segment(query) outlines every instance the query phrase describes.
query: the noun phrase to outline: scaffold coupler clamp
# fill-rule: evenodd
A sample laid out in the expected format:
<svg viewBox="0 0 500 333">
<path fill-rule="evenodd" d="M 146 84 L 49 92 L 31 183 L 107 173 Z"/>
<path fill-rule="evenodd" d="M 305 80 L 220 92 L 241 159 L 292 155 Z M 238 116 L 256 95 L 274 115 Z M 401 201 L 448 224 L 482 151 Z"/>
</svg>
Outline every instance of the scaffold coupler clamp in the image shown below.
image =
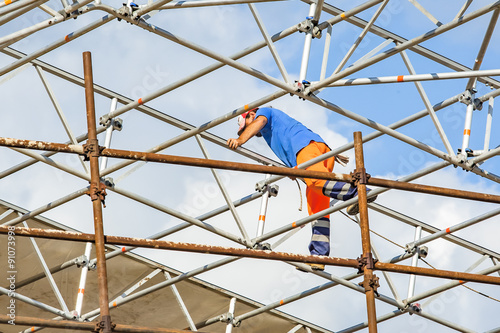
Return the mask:
<svg viewBox="0 0 500 333">
<path fill-rule="evenodd" d="M 269 243 L 265 242 L 266 243 L 257 243 L 252 247 L 256 250 L 272 251 L 271 245 Z"/>
<path fill-rule="evenodd" d="M 266 184 L 265 181 L 260 181 L 262 182 L 257 182 L 255 185 L 255 190 L 259 192 L 266 193 L 264 192 L 268 191 L 270 196 L 276 197 L 278 194 L 279 190 L 279 186 L 275 184 L 273 185 Z"/>
<path fill-rule="evenodd" d="M 85 255 L 81 255 L 75 259 L 75 263 L 78 268 L 80 268 L 88 265 L 89 263 L 89 258 Z"/>
<path fill-rule="evenodd" d="M 313 21 L 313 16 L 308 16 L 305 20 L 297 24 L 297 30 L 298 28 L 299 32 L 303 32 L 306 33 L 311 32 L 313 38 L 318 38 L 319 40 L 322 36 L 322 33 L 320 28 L 319 28 L 317 24 L 318 23 L 317 21 Z"/>
<path fill-rule="evenodd" d="M 371 269 L 372 271 L 375 267 L 375 263 L 379 260 L 378 259 L 374 259 L 372 254 L 371 252 L 357 258 L 358 264 L 358 274 L 360 274 L 364 272 L 365 268 Z"/>
<path fill-rule="evenodd" d="M 301 82 L 299 81 L 295 81 L 294 85 L 294 89 L 296 93 L 303 93 L 308 96 L 311 95 L 311 94 L 308 89 L 311 84 L 310 82 L 306 80 L 302 80 Z M 298 94 L 299 99 L 301 99 L 305 101 L 305 98 L 304 98 L 299 95 Z M 294 96 L 292 95 L 294 94 L 290 93 L 291 96 Z"/>
<path fill-rule="evenodd" d="M 481 111 L 482 109 L 483 103 L 480 99 L 476 98 L 475 97 L 475 93 L 477 93 L 477 89 L 469 89 L 462 93 L 459 97 L 459 101 L 464 104 L 467 105 L 473 105 L 473 109 L 476 110 Z"/>
<path fill-rule="evenodd" d="M 106 186 L 104 183 L 100 182 L 98 186 L 91 184 L 89 189 L 89 193 L 88 193 L 91 199 L 91 201 L 94 201 L 100 199 L 104 208 L 106 208 L 105 202 L 105 198 L 107 194 L 106 191 Z"/>
<path fill-rule="evenodd" d="M 219 321 L 229 324 L 231 324 L 235 327 L 239 327 L 239 326 L 241 323 L 241 321 L 235 322 L 234 320 L 234 316 L 232 313 L 228 312 L 224 314 L 223 314 L 219 317 Z"/>
<path fill-rule="evenodd" d="M 379 279 L 374 273 L 371 278 L 368 280 L 368 284 L 365 283 L 365 281 L 362 281 L 357 284 L 359 285 L 365 289 L 365 292 L 372 290 L 373 290 L 376 296 L 378 297 L 380 296 L 378 292 L 378 287 L 380 287 Z"/>
<path fill-rule="evenodd" d="M 111 322 L 111 317 L 108 315 L 104 316 L 102 316 L 101 321 L 96 323 L 95 326 L 94 331 L 91 331 L 96 333 L 105 332 L 110 332 L 114 330 L 116 326 L 117 325 Z"/>
<path fill-rule="evenodd" d="M 412 303 L 414 304 L 410 304 L 410 308 L 416 313 L 418 313 L 422 312 L 422 308 L 420 304 L 418 303 Z M 414 314 L 412 313 L 414 312 L 410 312 L 410 315 Z"/>
<path fill-rule="evenodd" d="M 117 10 L 117 14 L 124 17 L 131 16 L 132 16 L 133 12 L 134 12 L 139 9 L 139 6 L 133 2 L 128 2 L 130 3 L 123 3 L 122 2 L 123 6 Z M 121 21 L 121 19 L 122 18 L 118 17 L 118 21 Z"/>
<path fill-rule="evenodd" d="M 369 173 L 368 175 L 365 168 L 360 168 L 362 169 L 356 169 L 352 172 L 350 174 L 352 178 L 352 182 L 354 186 L 358 186 L 358 184 L 367 184 L 369 178 L 371 177 Z"/>
<path fill-rule="evenodd" d="M 92 157 L 99 157 L 101 152 L 101 151 L 105 148 L 98 145 L 98 140 L 96 139 L 89 139 L 86 144 L 83 145 L 83 151 L 84 159 L 85 161 L 89 161 L 91 156 Z"/>
</svg>

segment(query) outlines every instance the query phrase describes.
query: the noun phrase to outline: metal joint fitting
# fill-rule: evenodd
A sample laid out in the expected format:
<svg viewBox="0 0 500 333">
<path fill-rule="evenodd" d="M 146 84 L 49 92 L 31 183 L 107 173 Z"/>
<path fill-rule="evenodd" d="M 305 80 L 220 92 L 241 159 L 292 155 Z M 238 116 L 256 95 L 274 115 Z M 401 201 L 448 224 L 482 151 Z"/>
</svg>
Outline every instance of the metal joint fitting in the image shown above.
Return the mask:
<svg viewBox="0 0 500 333">
<path fill-rule="evenodd" d="M 418 248 L 418 252 L 419 258 L 426 258 L 428 254 L 428 248 L 427 246 L 423 246 Z"/>
<path fill-rule="evenodd" d="M 312 34 L 313 38 L 321 39 L 322 35 L 322 32 L 320 28 L 316 25 L 313 27 Z"/>
<path fill-rule="evenodd" d="M 311 18 L 307 18 L 307 19 L 297 24 L 297 27 L 300 32 L 304 32 L 306 33 L 310 31 L 314 28 L 314 25 Z"/>
<path fill-rule="evenodd" d="M 294 88 L 297 93 L 302 93 L 308 91 L 309 91 L 308 89 L 311 84 L 310 82 L 306 80 L 302 80 L 302 82 L 296 81 L 295 80 Z M 299 96 L 299 99 L 305 100 L 306 99 Z M 310 95 L 312 93 L 308 92 L 306 94 L 306 95 Z M 294 96 L 292 95 L 294 94 L 290 93 L 291 96 Z"/>
<path fill-rule="evenodd" d="M 405 248 L 405 252 L 409 254 L 414 255 L 416 252 L 417 254 L 418 247 L 414 245 L 412 244 L 414 243 L 409 243 L 411 244 L 407 244 Z"/>
<path fill-rule="evenodd" d="M 121 131 L 123 127 L 123 120 L 120 118 L 115 118 L 114 120 L 113 118 L 112 125 L 114 130 Z"/>
<path fill-rule="evenodd" d="M 99 181 L 99 186 L 96 186 L 92 184 L 91 183 L 88 195 L 89 194 L 91 198 L 91 201 L 94 201 L 100 199 L 102 203 L 104 208 L 106 208 L 105 202 L 105 198 L 107 194 L 106 191 L 106 187 L 104 183 L 100 182 Z"/>
<path fill-rule="evenodd" d="M 365 281 L 362 281 L 357 284 L 359 285 L 365 289 L 365 293 L 366 292 L 373 290 L 374 292 L 377 296 L 378 297 L 380 296 L 377 290 L 380 286 L 379 281 L 379 279 L 374 273 L 371 278 L 368 281 L 368 283 L 365 283 Z"/>
<path fill-rule="evenodd" d="M 415 304 L 410 304 L 409 306 L 414 312 L 418 313 L 422 312 L 422 308 L 420 304 L 418 303 L 413 303 Z M 409 312 L 410 315 L 413 315 L 413 312 Z"/>
<path fill-rule="evenodd" d="M 270 244 L 266 242 L 267 243 L 256 243 L 253 248 L 256 250 L 264 250 L 271 251 L 272 249 Z"/>
<path fill-rule="evenodd" d="M 98 140 L 96 139 L 89 139 L 86 144 L 83 145 L 84 157 L 84 161 L 89 161 L 91 156 L 92 157 L 98 157 L 100 156 L 100 152 L 105 148 L 98 145 Z"/>
<path fill-rule="evenodd" d="M 103 179 L 103 182 L 106 187 L 109 187 L 114 188 L 114 185 L 115 187 L 114 181 L 112 177 L 107 177 Z"/>
<path fill-rule="evenodd" d="M 90 261 L 88 264 L 88 269 L 92 271 L 95 271 L 97 269 L 97 265 L 96 260 L 92 260 L 94 261 Z"/>
<path fill-rule="evenodd" d="M 269 195 L 272 197 L 276 197 L 278 195 L 279 187 L 278 185 L 270 185 L 272 186 L 268 186 Z"/>
<path fill-rule="evenodd" d="M 350 174 L 352 177 L 352 181 L 355 186 L 356 186 L 359 184 L 367 184 L 368 179 L 371 177 L 370 175 L 366 173 L 366 169 L 364 168 L 360 168 L 362 169 L 356 169 L 352 172 Z"/>
<path fill-rule="evenodd" d="M 476 98 L 473 101 L 474 110 L 476 110 L 481 111 L 483 106 L 483 102 L 480 99 Z"/>
<path fill-rule="evenodd" d="M 83 255 L 81 256 L 80 256 L 75 259 L 75 263 L 79 269 L 80 268 L 86 266 L 90 263 L 89 262 L 88 258 L 84 255 Z"/>
<path fill-rule="evenodd" d="M 372 270 L 375 268 L 375 264 L 378 260 L 377 259 L 373 259 L 372 252 L 368 253 L 367 254 L 357 258 L 358 264 L 358 274 L 364 273 L 363 272 L 366 267 L 367 268 Z"/>
<path fill-rule="evenodd" d="M 95 324 L 94 332 L 98 333 L 99 332 L 112 332 L 116 326 L 117 325 L 111 322 L 111 318 L 108 314 L 107 316 L 102 316 L 101 321 Z"/>
<path fill-rule="evenodd" d="M 470 89 L 472 90 L 467 90 L 462 93 L 459 97 L 459 101 L 464 104 L 469 105 L 472 103 L 473 103 L 474 97 L 474 95 L 477 91 L 474 89 Z"/>
<path fill-rule="evenodd" d="M 105 127 L 107 127 L 111 120 L 110 116 L 106 114 L 106 115 L 100 117 L 99 122 L 99 124 Z"/>
<path fill-rule="evenodd" d="M 267 189 L 268 185 L 264 183 L 259 182 L 255 184 L 255 190 L 259 192 L 265 192 Z"/>
<path fill-rule="evenodd" d="M 220 316 L 219 319 L 222 322 L 228 323 L 232 322 L 234 318 L 233 317 L 233 313 L 232 315 L 229 311 L 228 313 L 226 313 Z"/>
</svg>

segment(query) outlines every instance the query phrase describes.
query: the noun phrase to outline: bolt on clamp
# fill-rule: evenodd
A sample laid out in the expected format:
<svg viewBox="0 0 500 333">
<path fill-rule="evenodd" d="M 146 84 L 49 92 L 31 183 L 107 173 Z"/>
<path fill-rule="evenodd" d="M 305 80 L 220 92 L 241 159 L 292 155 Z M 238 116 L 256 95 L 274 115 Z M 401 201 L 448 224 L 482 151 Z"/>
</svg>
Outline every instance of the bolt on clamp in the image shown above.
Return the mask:
<svg viewBox="0 0 500 333">
<path fill-rule="evenodd" d="M 375 263 L 379 260 L 378 259 L 374 259 L 372 254 L 371 252 L 364 255 L 361 257 L 357 257 L 358 265 L 358 274 L 364 273 L 363 272 L 365 268 L 372 269 L 372 271 L 375 267 Z"/>
<path fill-rule="evenodd" d="M 360 168 L 362 169 L 356 169 L 352 172 L 350 174 L 352 178 L 352 183 L 356 186 L 359 184 L 367 184 L 368 179 L 371 177 L 369 173 L 368 175 L 365 168 Z"/>
<path fill-rule="evenodd" d="M 107 194 L 106 191 L 106 186 L 104 183 L 100 182 L 98 186 L 91 184 L 88 192 L 86 193 L 91 197 L 91 201 L 96 201 L 94 200 L 100 199 L 104 208 L 106 208 L 105 202 L 105 198 Z"/>
<path fill-rule="evenodd" d="M 101 152 L 101 151 L 105 148 L 98 145 L 98 140 L 96 139 L 89 139 L 86 144 L 82 145 L 83 149 L 84 161 L 89 161 L 91 156 L 92 157 L 99 157 Z"/>
<path fill-rule="evenodd" d="M 371 278 L 368 280 L 368 284 L 365 283 L 365 281 L 362 281 L 357 284 L 359 285 L 365 289 L 365 292 L 373 290 L 377 297 L 379 297 L 380 296 L 377 290 L 380 286 L 379 282 L 379 279 L 374 273 Z"/>
<path fill-rule="evenodd" d="M 110 331 L 114 330 L 116 326 L 116 324 L 112 323 L 111 320 L 110 316 L 102 316 L 102 320 L 99 322 L 95 323 L 95 327 L 93 331 L 92 332 L 98 333 L 103 331 L 104 330 L 109 332 Z"/>
<path fill-rule="evenodd" d="M 89 260 L 88 259 L 85 255 L 81 255 L 75 259 L 75 263 L 79 269 L 80 268 L 86 266 L 89 264 Z"/>
</svg>

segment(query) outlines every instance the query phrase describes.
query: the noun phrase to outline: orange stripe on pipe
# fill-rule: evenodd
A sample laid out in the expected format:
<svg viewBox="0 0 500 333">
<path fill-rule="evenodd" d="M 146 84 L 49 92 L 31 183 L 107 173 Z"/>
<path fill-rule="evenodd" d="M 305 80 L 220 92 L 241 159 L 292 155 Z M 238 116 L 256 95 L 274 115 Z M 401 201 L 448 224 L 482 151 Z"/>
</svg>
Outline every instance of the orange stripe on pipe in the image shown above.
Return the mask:
<svg viewBox="0 0 500 333">
<path fill-rule="evenodd" d="M 114 302 L 113 303 L 113 307 L 117 307 L 117 305 L 116 301 Z"/>
<path fill-rule="evenodd" d="M 397 82 L 403 82 L 404 80 L 404 75 L 401 75 L 397 76 Z"/>
<path fill-rule="evenodd" d="M 244 109 L 246 112 L 249 108 L 248 104 L 247 103 L 244 107 Z"/>
<path fill-rule="evenodd" d="M 341 13 L 340 16 L 342 19 L 345 19 L 346 16 L 345 13 Z"/>
<path fill-rule="evenodd" d="M 280 305 L 283 305 L 284 304 L 284 300 L 280 300 Z"/>
<path fill-rule="evenodd" d="M 459 280 L 459 283 L 462 284 L 465 282 L 463 280 Z"/>
<path fill-rule="evenodd" d="M 139 97 L 138 102 L 141 106 L 143 103 L 143 102 L 142 98 L 140 98 Z"/>
<path fill-rule="evenodd" d="M 67 34 L 64 38 L 65 41 L 68 42 L 70 41 L 70 39 L 68 35 Z"/>
<path fill-rule="evenodd" d="M 31 329 L 31 332 L 35 332 L 35 327 L 31 327 L 30 331 Z"/>
<path fill-rule="evenodd" d="M 469 135 L 470 137 L 471 131 L 470 129 L 465 129 L 464 131 L 464 135 Z"/>
<path fill-rule="evenodd" d="M 78 291 L 78 293 L 84 294 L 84 289 L 81 289 L 81 287 Z"/>
<path fill-rule="evenodd" d="M 265 217 L 267 216 L 263 215 L 259 215 L 259 221 L 265 221 Z"/>
<path fill-rule="evenodd" d="M 126 248 L 124 247 L 122 247 L 121 251 L 124 252 L 126 252 Z"/>
<path fill-rule="evenodd" d="M 292 225 L 293 228 L 297 227 L 296 226 L 296 222 L 293 222 Z"/>
<path fill-rule="evenodd" d="M 446 233 L 450 233 L 450 228 L 447 228 L 446 231 Z"/>
<path fill-rule="evenodd" d="M 13 0 L 6 0 L 4 1 L 5 5 L 7 5 L 13 2 L 11 1 Z"/>
</svg>

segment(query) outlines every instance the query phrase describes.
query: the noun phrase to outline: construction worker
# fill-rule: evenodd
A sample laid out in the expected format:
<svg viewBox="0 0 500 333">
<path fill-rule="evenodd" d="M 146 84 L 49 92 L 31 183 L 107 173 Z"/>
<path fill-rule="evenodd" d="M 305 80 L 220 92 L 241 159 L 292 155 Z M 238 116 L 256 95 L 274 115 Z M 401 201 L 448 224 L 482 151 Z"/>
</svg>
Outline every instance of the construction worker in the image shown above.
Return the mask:
<svg viewBox="0 0 500 333">
<path fill-rule="evenodd" d="M 283 163 L 292 168 L 307 161 L 330 151 L 330 149 L 319 135 L 313 132 L 296 120 L 279 110 L 269 107 L 251 109 L 238 117 L 239 128 L 238 133 L 239 137 L 228 139 L 227 144 L 230 148 L 235 149 L 242 145 L 255 135 L 262 136 L 273 151 Z M 307 185 L 306 194 L 309 216 L 330 207 L 330 199 L 347 200 L 357 195 L 357 188 L 346 182 L 314 179 L 304 179 Z M 328 214 L 312 222 L 312 236 L 309 248 L 311 255 L 317 255 L 328 256 L 330 251 L 330 220 Z M 327 172 L 332 172 L 335 161 L 335 156 L 306 168 L 308 170 Z M 351 215 L 358 214 L 359 208 L 357 203 L 348 207 L 347 211 Z M 325 265 L 319 264 L 309 264 L 313 270 L 323 270 Z M 340 157 L 347 160 L 343 161 L 348 163 L 348 158 Z"/>
</svg>

